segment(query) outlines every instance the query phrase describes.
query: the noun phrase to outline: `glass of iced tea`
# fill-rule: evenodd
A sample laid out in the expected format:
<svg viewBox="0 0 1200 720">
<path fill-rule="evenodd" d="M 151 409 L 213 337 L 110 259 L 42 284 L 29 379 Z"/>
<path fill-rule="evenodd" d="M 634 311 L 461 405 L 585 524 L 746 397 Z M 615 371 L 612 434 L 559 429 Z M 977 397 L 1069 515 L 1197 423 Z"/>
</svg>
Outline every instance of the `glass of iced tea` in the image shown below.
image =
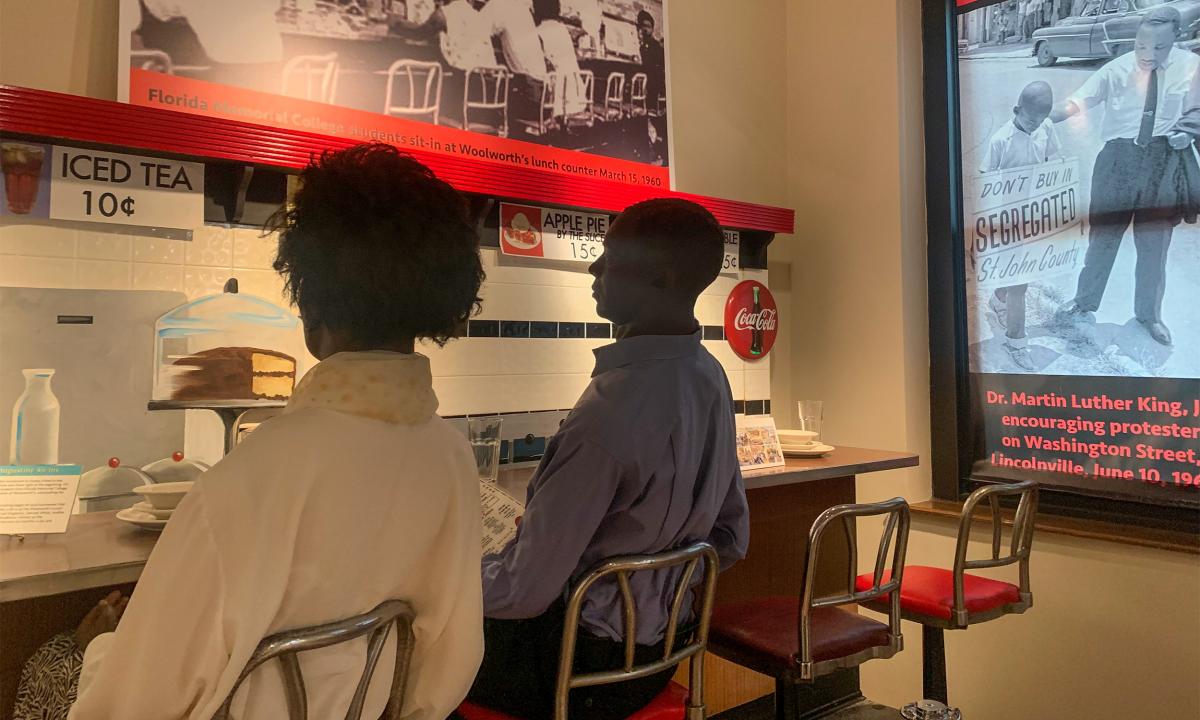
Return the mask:
<svg viewBox="0 0 1200 720">
<path fill-rule="evenodd" d="M 39 181 L 44 161 L 45 149 L 39 146 L 11 143 L 0 144 L 0 168 L 3 172 L 8 210 L 15 214 L 29 214 L 37 201 Z"/>
</svg>

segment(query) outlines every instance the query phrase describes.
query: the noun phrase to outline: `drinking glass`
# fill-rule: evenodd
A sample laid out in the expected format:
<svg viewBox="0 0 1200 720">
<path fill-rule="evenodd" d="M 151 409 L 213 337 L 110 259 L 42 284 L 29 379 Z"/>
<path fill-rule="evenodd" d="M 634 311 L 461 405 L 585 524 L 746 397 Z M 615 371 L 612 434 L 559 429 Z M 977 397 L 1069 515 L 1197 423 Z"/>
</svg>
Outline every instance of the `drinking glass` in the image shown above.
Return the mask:
<svg viewBox="0 0 1200 720">
<path fill-rule="evenodd" d="M 469 441 L 474 454 L 479 476 L 481 482 L 495 483 L 498 477 L 502 419 L 498 417 L 468 418 L 468 431 Z"/>
<path fill-rule="evenodd" d="M 823 401 L 817 400 L 806 400 L 798 402 L 798 410 L 800 429 L 817 433 L 812 442 L 822 442 Z"/>
</svg>

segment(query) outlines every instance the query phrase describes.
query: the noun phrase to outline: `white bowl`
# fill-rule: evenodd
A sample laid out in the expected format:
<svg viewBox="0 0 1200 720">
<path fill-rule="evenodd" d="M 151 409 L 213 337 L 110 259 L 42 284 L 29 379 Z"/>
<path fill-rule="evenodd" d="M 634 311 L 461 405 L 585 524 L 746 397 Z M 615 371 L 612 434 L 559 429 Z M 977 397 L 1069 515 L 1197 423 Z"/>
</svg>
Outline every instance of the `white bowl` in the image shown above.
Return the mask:
<svg viewBox="0 0 1200 720">
<path fill-rule="evenodd" d="M 174 482 L 145 485 L 132 490 L 141 496 L 156 509 L 165 510 L 172 510 L 178 506 L 182 499 L 193 486 L 193 481 Z"/>
<path fill-rule="evenodd" d="M 780 429 L 777 432 L 779 438 L 783 444 L 794 445 L 813 444 L 819 433 L 813 431 L 799 430 L 788 430 Z"/>
<path fill-rule="evenodd" d="M 152 515 L 157 518 L 163 520 L 169 519 L 175 509 L 160 509 L 155 507 L 146 501 L 140 501 L 133 505 L 130 509 L 140 512 L 146 513 Z"/>
</svg>

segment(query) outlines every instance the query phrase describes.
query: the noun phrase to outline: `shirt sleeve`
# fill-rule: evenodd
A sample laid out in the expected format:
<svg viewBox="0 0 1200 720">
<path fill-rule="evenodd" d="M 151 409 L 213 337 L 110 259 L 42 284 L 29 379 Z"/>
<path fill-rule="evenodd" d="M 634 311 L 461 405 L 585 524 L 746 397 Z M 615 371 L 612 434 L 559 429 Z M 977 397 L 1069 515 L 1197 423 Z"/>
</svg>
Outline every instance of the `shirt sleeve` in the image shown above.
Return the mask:
<svg viewBox="0 0 1200 720">
<path fill-rule="evenodd" d="M 1081 112 L 1089 109 L 1106 100 L 1109 96 L 1111 89 L 1112 62 L 1095 72 L 1071 95 L 1067 98 L 1067 102 L 1076 105 Z"/>
<path fill-rule="evenodd" d="M 580 442 L 565 442 L 554 448 L 539 473 L 538 483 L 526 507 L 516 538 L 500 553 L 482 558 L 484 616 L 501 619 L 522 619 L 539 616 L 562 595 L 597 529 L 611 506 L 624 472 L 622 467 L 610 454 L 585 439 Z"/>
<path fill-rule="evenodd" d="M 724 571 L 746 556 L 750 531 L 749 526 L 749 510 L 740 469 L 735 469 L 735 476 L 719 512 L 708 540 L 716 549 L 720 562 L 720 570 Z"/>
<path fill-rule="evenodd" d="M 104 720 L 115 718 L 137 720 L 189 718 L 213 691 L 212 685 L 225 668 L 229 655 L 221 628 L 222 573 L 200 492 L 187 496 L 155 547 L 115 633 L 102 635 L 91 642 L 84 655 L 77 699 L 69 713 L 69 720 Z M 146 682 L 147 672 L 153 675 L 153 682 Z"/>
<path fill-rule="evenodd" d="M 1003 156 L 1003 145 L 1002 141 L 996 138 L 992 138 L 989 143 L 979 169 L 980 173 L 987 173 L 1000 169 L 1001 160 Z"/>
</svg>

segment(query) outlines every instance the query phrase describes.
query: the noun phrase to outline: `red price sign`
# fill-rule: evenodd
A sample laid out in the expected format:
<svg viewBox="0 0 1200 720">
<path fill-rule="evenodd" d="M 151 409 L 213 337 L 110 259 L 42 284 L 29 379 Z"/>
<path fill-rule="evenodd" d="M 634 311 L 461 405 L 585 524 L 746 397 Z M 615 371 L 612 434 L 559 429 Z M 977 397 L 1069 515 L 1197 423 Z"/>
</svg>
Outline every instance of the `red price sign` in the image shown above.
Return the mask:
<svg viewBox="0 0 1200 720">
<path fill-rule="evenodd" d="M 749 280 L 740 283 L 732 290 L 726 302 L 724 322 L 725 336 L 730 345 L 739 356 L 751 360 L 762 358 L 770 352 L 776 339 L 778 327 L 778 310 L 774 299 L 768 288 L 760 282 Z"/>
</svg>

